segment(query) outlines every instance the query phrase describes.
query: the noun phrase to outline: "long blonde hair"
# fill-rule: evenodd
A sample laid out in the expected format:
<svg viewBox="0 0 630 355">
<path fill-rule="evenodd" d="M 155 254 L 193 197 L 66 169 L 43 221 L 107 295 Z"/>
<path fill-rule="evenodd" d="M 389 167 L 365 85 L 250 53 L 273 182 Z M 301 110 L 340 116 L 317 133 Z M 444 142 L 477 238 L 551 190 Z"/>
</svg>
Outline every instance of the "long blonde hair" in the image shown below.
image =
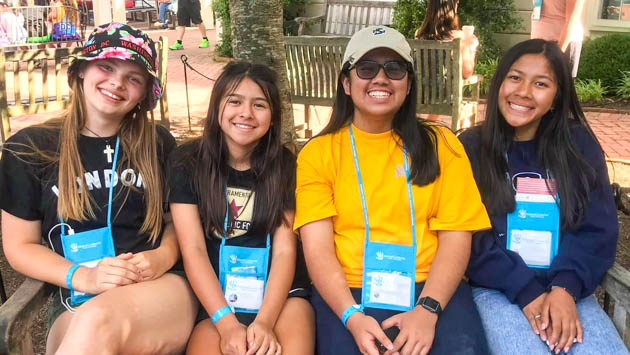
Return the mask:
<svg viewBox="0 0 630 355">
<path fill-rule="evenodd" d="M 153 119 L 149 119 L 147 112 L 149 105 L 151 86 L 152 81 L 148 80 L 145 98 L 141 103 L 123 118 L 119 131 L 121 147 L 125 153 L 117 166 L 128 168 L 133 166 L 142 177 L 145 186 L 144 195 L 144 200 L 146 207 L 146 213 L 143 224 L 139 232 L 149 234 L 149 239 L 152 243 L 156 242 L 161 232 L 163 217 L 163 190 L 164 178 L 160 172 L 157 156 L 157 141 L 155 123 Z M 58 196 L 57 209 L 59 217 L 80 221 L 84 221 L 90 218 L 95 218 L 94 210 L 91 202 L 92 198 L 87 188 L 83 188 L 79 194 L 78 180 L 82 187 L 86 186 L 85 176 L 78 149 L 78 140 L 80 132 L 85 124 L 85 109 L 83 101 L 83 94 L 82 80 L 78 78 L 79 69 L 71 74 L 70 85 L 72 92 L 68 114 L 62 121 L 59 134 L 58 179 Z"/>
</svg>

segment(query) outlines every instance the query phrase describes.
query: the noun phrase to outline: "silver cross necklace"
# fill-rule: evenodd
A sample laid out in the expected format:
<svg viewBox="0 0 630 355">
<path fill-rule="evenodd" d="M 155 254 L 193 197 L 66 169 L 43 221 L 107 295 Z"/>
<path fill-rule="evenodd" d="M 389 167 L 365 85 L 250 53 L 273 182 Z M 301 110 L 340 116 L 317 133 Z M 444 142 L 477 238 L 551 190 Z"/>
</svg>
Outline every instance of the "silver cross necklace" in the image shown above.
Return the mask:
<svg viewBox="0 0 630 355">
<path fill-rule="evenodd" d="M 113 155 L 115 151 L 112 149 L 110 143 L 109 145 L 109 140 L 106 140 L 106 147 L 103 152 L 106 156 L 107 154 L 107 159 L 108 163 L 112 163 L 112 153 Z M 84 124 L 84 128 L 99 138 L 104 138 L 98 134 L 85 125 Z"/>
</svg>

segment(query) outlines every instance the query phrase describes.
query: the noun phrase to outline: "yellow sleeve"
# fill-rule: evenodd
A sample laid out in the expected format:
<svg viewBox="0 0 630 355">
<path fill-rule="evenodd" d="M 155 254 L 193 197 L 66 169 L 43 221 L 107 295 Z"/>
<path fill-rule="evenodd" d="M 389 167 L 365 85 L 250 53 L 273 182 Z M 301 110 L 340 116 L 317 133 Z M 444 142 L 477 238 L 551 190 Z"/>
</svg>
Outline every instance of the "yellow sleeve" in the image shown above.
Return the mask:
<svg viewBox="0 0 630 355">
<path fill-rule="evenodd" d="M 485 207 L 482 202 L 472 171 L 471 166 L 462 144 L 450 130 L 445 128 L 438 131 L 438 149 L 440 168 L 440 175 L 436 181 L 435 208 L 435 215 L 429 219 L 429 230 L 452 230 L 475 231 L 489 229 L 491 225 Z"/>
<path fill-rule="evenodd" d="M 301 151 L 298 156 L 297 162 L 296 201 L 296 212 L 293 227 L 296 232 L 302 226 L 308 223 L 338 215 L 334 203 L 334 191 L 333 186 L 334 176 L 331 147 L 330 142 L 330 135 L 316 138 L 309 142 Z"/>
</svg>

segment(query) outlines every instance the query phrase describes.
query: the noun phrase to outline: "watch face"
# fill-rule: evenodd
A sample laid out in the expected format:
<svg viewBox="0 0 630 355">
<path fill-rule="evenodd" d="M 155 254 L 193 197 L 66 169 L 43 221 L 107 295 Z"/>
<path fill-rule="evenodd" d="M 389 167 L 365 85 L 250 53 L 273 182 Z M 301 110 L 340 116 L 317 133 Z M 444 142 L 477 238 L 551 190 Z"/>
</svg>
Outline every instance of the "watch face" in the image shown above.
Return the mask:
<svg viewBox="0 0 630 355">
<path fill-rule="evenodd" d="M 441 307 L 438 301 L 429 297 L 424 297 L 422 301 L 422 306 L 426 309 L 434 313 L 438 313 L 441 311 Z"/>
</svg>

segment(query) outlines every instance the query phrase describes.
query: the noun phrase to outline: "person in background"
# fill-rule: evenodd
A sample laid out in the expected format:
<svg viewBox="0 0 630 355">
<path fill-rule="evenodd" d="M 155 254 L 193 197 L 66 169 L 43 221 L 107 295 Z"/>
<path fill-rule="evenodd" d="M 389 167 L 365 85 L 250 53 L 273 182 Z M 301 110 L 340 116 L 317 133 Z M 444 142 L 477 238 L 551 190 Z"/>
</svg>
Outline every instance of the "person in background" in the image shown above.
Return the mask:
<svg viewBox="0 0 630 355">
<path fill-rule="evenodd" d="M 168 20 L 167 16 L 169 5 L 171 4 L 171 0 L 158 0 L 158 21 L 154 23 L 154 27 L 158 27 L 164 29 L 168 27 Z"/>
<path fill-rule="evenodd" d="M 538 38 L 556 42 L 565 55 L 570 65 L 572 77 L 576 77 L 578 69 L 584 32 L 582 20 L 586 0 L 533 0 L 534 8 L 531 19 L 531 39 Z"/>
<path fill-rule="evenodd" d="M 483 322 L 491 353 L 544 355 L 551 353 L 628 355 L 627 351 L 611 321 L 598 304 L 592 293 L 614 261 L 618 235 L 617 213 L 603 152 L 580 107 L 568 66 L 560 49 L 554 42 L 535 38 L 515 45 L 500 60 L 489 90 L 486 116 L 482 124 L 465 131 L 459 136 L 471 161 L 476 182 L 491 218 L 492 229 L 475 233 L 467 274 L 473 287 L 473 296 Z"/>
<path fill-rule="evenodd" d="M 171 50 L 183 50 L 184 47 L 182 42 L 186 27 L 191 25 L 191 23 L 197 25 L 201 34 L 202 38 L 199 48 L 209 48 L 209 41 L 206 32 L 206 28 L 203 22 L 201 15 L 200 0 L 177 0 L 177 41 L 168 48 Z"/>
<path fill-rule="evenodd" d="M 414 36 L 416 39 L 420 39 L 444 41 L 450 41 L 456 38 L 461 39 L 460 48 L 460 54 L 462 61 L 462 77 L 466 79 L 470 77 L 474 71 L 476 53 L 479 45 L 477 37 L 473 34 L 474 26 L 464 26 L 463 30 L 459 30 L 459 19 L 457 15 L 457 9 L 459 0 L 428 0 L 426 14 L 423 22 L 421 26 L 416 32 Z M 431 114 L 427 115 L 429 120 L 437 120 L 440 115 Z"/>
</svg>

